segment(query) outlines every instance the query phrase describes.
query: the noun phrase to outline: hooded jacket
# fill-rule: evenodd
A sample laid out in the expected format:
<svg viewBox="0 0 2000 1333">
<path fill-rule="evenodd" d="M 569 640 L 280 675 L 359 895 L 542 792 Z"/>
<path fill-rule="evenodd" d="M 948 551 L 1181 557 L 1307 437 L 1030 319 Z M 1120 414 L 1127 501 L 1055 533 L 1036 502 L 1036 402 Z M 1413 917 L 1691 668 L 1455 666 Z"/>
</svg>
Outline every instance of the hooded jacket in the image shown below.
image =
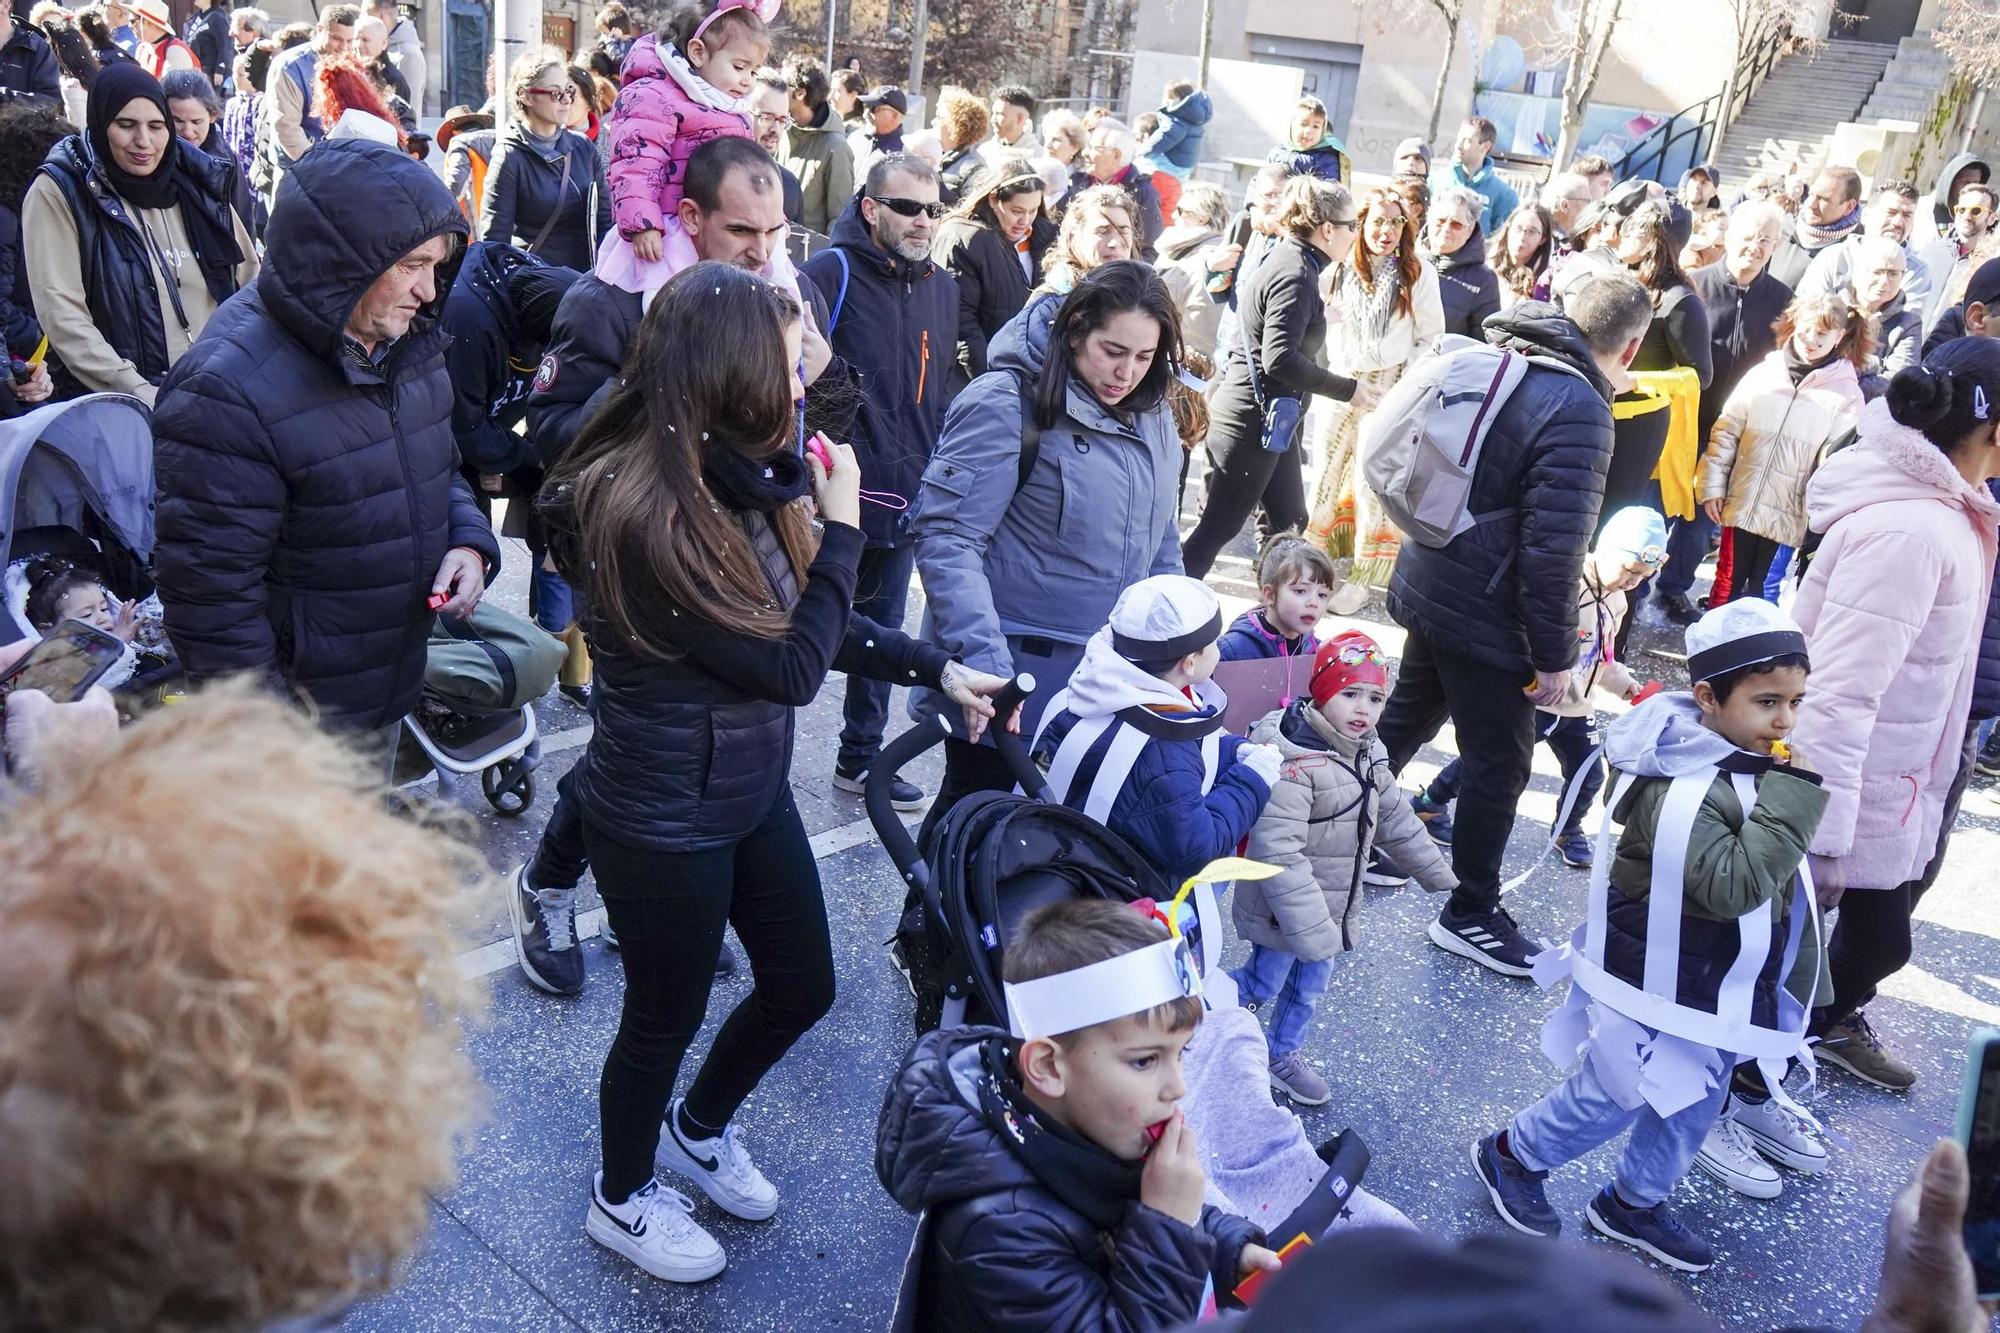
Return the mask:
<svg viewBox="0 0 2000 1333">
<path fill-rule="evenodd" d="M 581 271 L 592 266 L 598 241 L 611 226 L 612 212 L 604 161 L 584 135 L 565 129 L 558 132 L 553 148 L 535 141 L 523 120 L 517 118 L 500 140 L 487 171 L 479 232 L 484 239 L 530 250 L 543 261 Z M 546 226 L 546 239 L 534 249 Z"/>
<path fill-rule="evenodd" d="M 1705 725 L 1690 693 L 1664 694 L 1617 718 L 1606 731 L 1605 755 L 1616 775 L 1630 774 L 1638 778 L 1610 815 L 1623 825 L 1610 871 L 1605 950 L 1605 969 L 1630 985 L 1644 987 L 1648 908 L 1660 815 L 1673 778 L 1721 765 L 1695 817 L 1686 857 L 1680 927 L 1677 1000 L 1714 1011 L 1716 993 L 1740 947 L 1739 920 L 1768 901 L 1785 899 L 1828 804 L 1828 795 L 1812 773 L 1744 752 Z M 1802 931 L 1799 951 L 1789 978 L 1779 975 L 1790 916 L 1782 909 L 1773 913 L 1771 952 L 1757 980 L 1752 1013 L 1767 1027 L 1777 1010 L 1776 989 L 1784 981 L 1800 997 L 1831 994 L 1822 969 L 1820 940 L 1810 926 Z M 1757 801 L 1747 818 L 1729 773 L 1757 773 Z"/>
<path fill-rule="evenodd" d="M 847 142 L 844 128 L 828 102 L 824 103 L 810 124 L 795 124 L 788 130 L 780 164 L 797 178 L 800 190 L 800 212 L 796 222 L 808 230 L 826 236 L 855 194 L 858 186 L 853 153 Z"/>
<path fill-rule="evenodd" d="M 972 668 L 1005 676 L 1013 674 L 1015 655 L 1028 637 L 1081 646 L 1106 623 L 1117 597 L 1128 585 L 1153 574 L 1182 572 L 1176 509 L 1183 452 L 1166 403 L 1129 419 L 1105 408 L 1083 385 L 1072 378 L 1060 417 L 1041 433 L 1034 469 L 1017 488 L 1024 416 L 1045 366 L 1053 318 L 1063 298 L 1046 293 L 1034 298 L 990 343 L 993 372 L 976 379 L 953 403 L 911 510 L 910 529 L 925 590 L 924 634 Z M 912 695 L 913 716 L 935 715 L 938 701 Z M 1041 688 L 1052 694 L 1063 682 L 1050 679 Z"/>
<path fill-rule="evenodd" d="M 1436 256 L 1430 261 L 1436 273 L 1443 310 L 1445 332 L 1481 340 L 1484 319 L 1500 309 L 1500 287 L 1498 277 L 1487 263 L 1487 242 L 1484 230 L 1476 225 L 1466 241 L 1454 253 Z"/>
<path fill-rule="evenodd" d="M 462 236 L 464 221 L 436 174 L 394 149 L 357 139 L 323 142 L 288 172 L 270 222 L 270 257 L 255 283 L 225 304 L 164 381 L 155 407 L 157 518 L 156 574 L 168 631 L 190 675 L 199 681 L 244 671 L 277 677 L 315 704 L 329 727 L 385 728 L 413 709 L 421 689 L 433 580 L 448 548 L 468 548 L 497 570 L 499 548 L 458 469 L 438 298 L 418 313 L 405 334 L 368 359 L 344 328 L 367 288 L 401 258 L 433 238 Z"/>
<path fill-rule="evenodd" d="M 954 393 L 989 369 L 989 341 L 1022 309 L 1041 274 L 1045 254 L 1057 235 L 1055 226 L 1038 213 L 1029 234 L 1027 254 L 1033 277 L 1022 267 L 1021 254 L 997 227 L 983 218 L 949 218 L 940 224 L 931 248 L 932 258 L 953 276 L 959 301 L 957 362 L 950 385 Z"/>
<path fill-rule="evenodd" d="M 523 270 L 534 270 L 564 289 L 579 280 L 576 271 L 550 265 L 500 242 L 475 242 L 467 248 L 442 308 L 442 327 L 451 339 L 446 356 L 454 396 L 452 426 L 463 465 L 486 473 L 503 474 L 537 462 L 531 442 L 514 431 L 524 417 L 541 358 L 541 344 L 526 344 L 510 283 Z"/>
<path fill-rule="evenodd" d="M 1382 847 L 1399 869 L 1414 876 L 1429 891 L 1456 889 L 1458 880 L 1398 784 L 1383 744 L 1371 734 L 1365 739 L 1339 734 L 1308 698 L 1265 716 L 1251 730 L 1252 743 L 1276 745 L 1283 759 L 1279 782 L 1249 835 L 1248 856 L 1281 867 L 1281 873 L 1271 879 L 1238 881 L 1231 894 L 1231 917 L 1240 938 L 1309 961 L 1326 960 L 1354 947 L 1351 916 L 1360 899 L 1360 879 L 1373 848 Z"/>
<path fill-rule="evenodd" d="M 1199 164 L 1207 126 L 1212 117 L 1213 107 L 1209 95 L 1201 89 L 1195 89 L 1184 97 L 1159 108 L 1160 127 L 1138 148 L 1137 157 L 1157 157 L 1184 171 L 1190 171 Z"/>
<path fill-rule="evenodd" d="M 62 107 L 59 64 L 48 41 L 21 13 L 14 13 L 6 30 L 6 40 L 0 44 L 0 101 L 37 104 L 58 109 Z"/>
<path fill-rule="evenodd" d="M 1796 740 L 1823 775 L 1832 800 L 1810 850 L 1842 862 L 1849 888 L 1891 888 L 1920 876 L 1934 851 L 1946 795 L 1959 770 L 1981 636 L 1994 576 L 2000 506 L 1986 489 L 1971 487 L 1922 433 L 1897 424 L 1880 399 L 1863 409 L 1858 442 L 1827 459 L 1807 487 L 1807 512 L 1811 529 L 1825 536 L 1800 588 L 1793 614 L 1808 636 L 1813 664 L 1811 687 L 1796 724 Z"/>
<path fill-rule="evenodd" d="M 1218 353 L 1217 337 L 1227 306 L 1215 300 L 1206 286 L 1211 275 L 1207 265 L 1210 249 L 1222 242 L 1221 234 L 1207 225 L 1169 225 L 1160 236 L 1156 269 L 1179 311 L 1184 350 L 1214 359 Z"/>
<path fill-rule="evenodd" d="M 1106 826 L 1155 863 L 1175 888 L 1213 859 L 1235 852 L 1271 794 L 1264 780 L 1239 761 L 1243 738 L 1226 734 L 1221 737 L 1214 781 L 1206 784 L 1202 739 L 1217 729 L 1213 724 L 1227 700 L 1217 686 L 1199 686 L 1193 702 L 1177 688 L 1116 653 L 1108 626 L 1094 634 L 1068 684 L 1067 707 L 1050 716 L 1034 743 L 1033 756 L 1045 772 L 1072 728 L 1081 720 L 1110 717 L 1136 721 L 1151 737 L 1137 755 L 1109 810 Z M 1080 810 L 1092 790 L 1085 773 L 1096 773 L 1099 764 L 1086 757 L 1064 802 Z M 1106 733 L 1092 750 L 1111 748 L 1115 730 Z"/>
<path fill-rule="evenodd" d="M 1524 302 L 1487 321 L 1486 341 L 1530 357 L 1529 369 L 1492 422 L 1472 481 L 1468 512 L 1510 511 L 1506 516 L 1481 524 L 1439 549 L 1405 542 L 1393 570 L 1387 608 L 1397 623 L 1425 634 L 1438 649 L 1528 678 L 1534 671 L 1567 671 L 1577 660 L 1576 592 L 1597 523 L 1612 449 L 1611 393 L 1576 325 L 1548 303 Z"/>
<path fill-rule="evenodd" d="M 1785 545 L 1797 546 L 1806 536 L 1806 485 L 1829 446 L 1854 426 L 1864 402 L 1854 365 L 1840 356 L 1793 382 L 1781 347 L 1754 366 L 1734 389 L 1711 434 L 1701 470 L 1700 500 L 1724 499 L 1723 525 L 1744 530 Z"/>
<path fill-rule="evenodd" d="M 869 234 L 856 197 L 835 222 L 832 248 L 815 255 L 803 270 L 828 304 L 831 319 L 830 346 L 845 365 L 859 400 L 851 439 L 869 489 L 912 500 L 938 439 L 951 394 L 950 368 L 960 329 L 960 302 L 955 278 L 927 257 L 911 261 L 881 248 Z M 908 541 L 899 511 L 872 503 L 863 506 L 863 530 L 873 547 L 895 547 Z"/>
<path fill-rule="evenodd" d="M 618 231 L 628 239 L 646 230 L 664 231 L 665 221 L 675 215 L 681 198 L 688 160 L 701 144 L 722 136 L 753 137 L 748 111 L 717 108 L 698 98 L 686 81 L 697 77 L 682 58 L 652 33 L 635 40 L 621 68 L 621 89 L 610 119 L 609 193 Z"/>
<path fill-rule="evenodd" d="M 903 1281 L 895 1328 L 913 1333 L 1039 1333 L 1059 1329 L 1093 1333 L 1161 1333 L 1193 1322 L 1210 1281 L 1221 1292 L 1235 1285 L 1242 1247 L 1262 1240 L 1262 1233 L 1246 1219 L 1206 1206 L 1196 1227 L 1167 1216 L 1114 1188 L 1090 1188 L 1096 1180 L 1132 1170 L 1094 1145 L 1041 1123 L 1014 1084 L 989 1072 L 1013 1043 L 997 1028 L 942 1029 L 924 1035 L 906 1056 L 885 1097 L 877 1131 L 874 1168 L 884 1187 L 903 1209 L 923 1215 Z M 1027 1141 L 1057 1135 L 1059 1162 L 1038 1172 Z M 1061 1159 L 1086 1161 L 1091 1173 L 1059 1169 Z"/>
<path fill-rule="evenodd" d="M 1931 217 L 1936 231 L 1940 236 L 1949 235 L 1953 222 L 1953 199 L 1949 197 L 1952 184 L 1959 173 L 1969 167 L 1977 167 L 1981 170 L 1977 178 L 1982 183 L 1990 183 L 1992 176 L 1990 164 L 1983 154 L 1962 151 L 1944 163 L 1935 180 L 1931 197 L 1932 210 Z M 1940 287 L 1945 275 L 1937 275 Z"/>
<path fill-rule="evenodd" d="M 1352 186 L 1352 171 L 1349 157 L 1341 141 L 1327 131 L 1317 145 L 1303 149 L 1293 147 L 1288 143 L 1282 143 L 1273 148 L 1266 158 L 1267 163 L 1284 165 L 1290 175 L 1307 175 Z"/>
</svg>

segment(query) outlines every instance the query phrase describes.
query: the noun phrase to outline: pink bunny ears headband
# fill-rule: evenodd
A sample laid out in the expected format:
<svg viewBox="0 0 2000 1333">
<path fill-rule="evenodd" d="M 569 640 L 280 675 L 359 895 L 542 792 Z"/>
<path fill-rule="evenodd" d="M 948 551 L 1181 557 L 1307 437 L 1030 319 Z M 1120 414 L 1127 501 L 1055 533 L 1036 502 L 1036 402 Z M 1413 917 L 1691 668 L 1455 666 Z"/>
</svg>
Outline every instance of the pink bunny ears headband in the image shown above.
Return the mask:
<svg viewBox="0 0 2000 1333">
<path fill-rule="evenodd" d="M 738 9 L 749 10 L 767 25 L 777 16 L 782 0 L 720 0 L 715 9 L 701 21 L 690 37 L 690 41 L 700 38 L 709 27 L 725 13 Z"/>
</svg>

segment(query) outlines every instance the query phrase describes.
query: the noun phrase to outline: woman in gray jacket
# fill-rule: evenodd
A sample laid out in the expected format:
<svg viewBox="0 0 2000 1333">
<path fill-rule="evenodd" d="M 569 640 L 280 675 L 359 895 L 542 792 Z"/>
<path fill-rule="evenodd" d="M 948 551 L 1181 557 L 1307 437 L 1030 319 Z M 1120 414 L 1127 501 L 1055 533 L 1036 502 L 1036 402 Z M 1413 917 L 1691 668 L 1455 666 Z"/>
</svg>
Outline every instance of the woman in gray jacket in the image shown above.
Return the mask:
<svg viewBox="0 0 2000 1333">
<path fill-rule="evenodd" d="M 910 516 L 916 559 L 927 595 L 922 634 L 972 668 L 1002 676 L 1031 672 L 1039 685 L 1020 726 L 1029 735 L 1042 705 L 1062 688 L 1122 589 L 1152 574 L 1182 572 L 1175 506 L 1182 451 L 1165 397 L 1181 359 L 1178 316 L 1162 281 L 1147 265 L 1123 259 L 1093 270 L 1066 296 L 1052 326 L 1035 318 L 1032 304 L 991 339 L 989 372 L 973 381 L 952 403 Z M 995 749 L 958 738 L 946 741 L 944 780 L 924 824 L 924 837 L 958 800 L 976 791 L 1012 788 L 1013 780 Z M 949 716 L 933 691 L 912 691 L 911 712 L 920 720 Z"/>
</svg>

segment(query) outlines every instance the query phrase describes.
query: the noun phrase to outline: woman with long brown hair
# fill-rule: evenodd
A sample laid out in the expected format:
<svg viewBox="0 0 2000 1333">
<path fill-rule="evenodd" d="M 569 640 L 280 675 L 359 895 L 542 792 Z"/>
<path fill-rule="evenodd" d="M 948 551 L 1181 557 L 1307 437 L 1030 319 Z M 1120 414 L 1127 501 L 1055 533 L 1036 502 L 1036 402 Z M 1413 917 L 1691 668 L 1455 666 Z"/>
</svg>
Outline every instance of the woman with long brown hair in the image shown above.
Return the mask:
<svg viewBox="0 0 2000 1333">
<path fill-rule="evenodd" d="M 1684 210 L 1674 211 L 1666 203 L 1648 199 L 1617 219 L 1608 243 L 1653 299 L 1655 317 L 1629 369 L 1643 386 L 1649 373 L 1688 368 L 1702 392 L 1708 388 L 1712 375 L 1710 321 L 1677 257 L 1687 235 L 1688 218 Z M 1603 514 L 1631 504 L 1662 505 L 1653 477 L 1673 430 L 1693 431 L 1691 400 L 1677 395 L 1666 409 L 1635 415 L 1616 415 L 1614 453 L 1606 478 Z M 1686 462 L 1691 475 L 1692 456 Z"/>
<path fill-rule="evenodd" d="M 1368 407 L 1394 384 L 1411 358 L 1444 332 L 1444 317 L 1437 275 L 1418 255 L 1419 236 L 1403 197 L 1391 187 L 1378 187 L 1364 194 L 1360 205 L 1361 228 L 1349 257 L 1328 271 L 1328 368 L 1373 391 L 1365 400 Z M 1358 431 L 1367 408 L 1335 402 L 1322 435 L 1323 467 L 1315 489 L 1308 534 L 1338 560 L 1352 561 L 1352 581 L 1385 587 L 1401 537 L 1385 517 L 1357 513 Z M 1361 595 L 1345 590 L 1344 614 L 1360 608 Z"/>
<path fill-rule="evenodd" d="M 787 778 L 798 708 L 812 701 L 831 668 L 943 690 L 980 731 L 1003 681 L 958 667 L 943 650 L 852 615 L 851 607 L 861 547 L 859 469 L 851 448 L 833 445 L 831 472 L 793 447 L 802 329 L 795 298 L 730 265 L 705 261 L 665 285 L 640 325 L 620 384 L 547 477 L 539 502 L 561 572 L 588 595 L 587 630 L 595 659 L 594 732 L 570 789 L 582 812 L 581 838 L 620 947 L 626 982 L 622 1018 L 600 1080 L 602 1164 L 586 1219 L 587 1235 L 666 1281 L 701 1281 L 723 1270 L 722 1248 L 692 1220 L 689 1200 L 654 1180 L 656 1156 L 737 1217 L 761 1221 L 775 1214 L 778 1194 L 753 1164 L 731 1120 L 766 1072 L 833 1004 L 833 962 L 819 875 Z M 725 925 L 735 925 L 755 984 L 726 1020 L 685 1098 L 673 1097 L 681 1060 L 703 1020 Z"/>
</svg>

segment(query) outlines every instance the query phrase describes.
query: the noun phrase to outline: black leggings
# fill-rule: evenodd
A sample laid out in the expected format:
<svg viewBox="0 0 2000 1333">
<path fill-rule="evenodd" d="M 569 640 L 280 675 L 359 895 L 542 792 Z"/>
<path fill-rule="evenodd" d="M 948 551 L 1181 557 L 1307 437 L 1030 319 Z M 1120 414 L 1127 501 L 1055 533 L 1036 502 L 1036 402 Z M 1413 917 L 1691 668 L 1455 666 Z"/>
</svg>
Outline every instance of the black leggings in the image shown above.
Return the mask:
<svg viewBox="0 0 2000 1333">
<path fill-rule="evenodd" d="M 1218 415 L 1204 443 L 1207 458 L 1206 495 L 1199 521 L 1182 544 L 1184 569 L 1190 577 L 1204 578 L 1220 551 L 1234 539 L 1259 503 L 1263 504 L 1271 533 L 1303 528 L 1308 517 L 1298 439 L 1282 454 L 1263 449 L 1258 419 L 1239 424 L 1232 416 Z"/>
<path fill-rule="evenodd" d="M 604 1198 L 619 1203 L 652 1178 L 659 1136 L 684 1054 L 704 1020 L 725 924 L 733 925 L 748 957 L 754 985 L 724 1021 L 687 1095 L 687 1115 L 703 1125 L 724 1127 L 770 1068 L 831 1008 L 836 988 L 825 905 L 814 857 L 789 787 L 777 806 L 757 828 L 732 845 L 695 852 L 664 852 L 631 847 L 586 824 L 585 841 L 608 917 L 619 941 L 626 982 L 621 1021 L 599 1080 Z"/>
</svg>

